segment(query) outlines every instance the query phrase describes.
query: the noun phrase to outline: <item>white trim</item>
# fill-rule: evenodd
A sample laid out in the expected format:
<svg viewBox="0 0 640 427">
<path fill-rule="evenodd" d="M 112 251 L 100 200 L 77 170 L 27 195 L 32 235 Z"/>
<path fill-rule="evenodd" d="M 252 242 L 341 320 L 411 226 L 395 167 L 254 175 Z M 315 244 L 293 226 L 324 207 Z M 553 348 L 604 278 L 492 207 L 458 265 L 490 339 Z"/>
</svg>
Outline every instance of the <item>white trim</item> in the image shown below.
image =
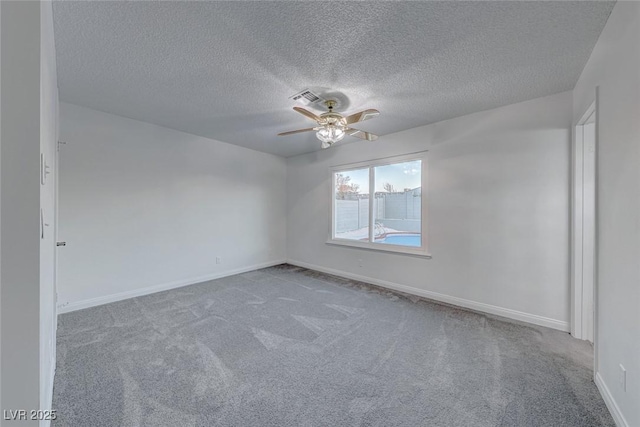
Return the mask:
<svg viewBox="0 0 640 427">
<path fill-rule="evenodd" d="M 599 372 L 595 376 L 595 383 L 608 409 L 612 416 L 617 427 L 630 427 L 615 401 L 610 391 L 604 381 Z"/>
<path fill-rule="evenodd" d="M 368 242 L 361 242 L 356 240 L 340 239 L 329 239 L 324 243 L 331 245 L 345 246 L 380 252 L 388 252 L 397 253 L 430 259 L 433 258 L 431 254 L 421 249 L 416 249 L 412 247 L 388 244 L 376 244 L 375 246 Z"/>
<path fill-rule="evenodd" d="M 286 260 L 282 260 L 271 261 L 218 273 L 156 285 L 143 288 L 90 299 L 81 301 L 73 302 L 58 306 L 58 314 L 66 313 L 118 301 L 154 293 L 200 283 L 225 277 L 286 263 Z"/>
<path fill-rule="evenodd" d="M 572 296 L 571 313 L 571 335 L 578 339 L 583 339 L 582 322 L 582 301 L 583 297 L 582 293 L 583 289 L 582 285 L 583 231 L 582 199 L 583 153 L 583 127 L 580 125 L 575 125 L 574 130 L 572 173 L 572 202 L 571 207 L 572 211 L 571 248 L 571 292 Z"/>
<path fill-rule="evenodd" d="M 55 343 L 54 345 L 53 354 L 51 362 L 50 371 L 50 387 L 48 387 L 45 405 L 41 405 L 41 410 L 48 411 L 53 409 L 53 392 L 55 376 L 56 366 L 56 354 Z M 39 427 L 48 427 L 52 424 L 50 419 L 44 419 L 39 421 Z"/>
<path fill-rule="evenodd" d="M 597 252 L 595 233 L 592 239 L 585 239 L 585 209 L 585 181 L 595 178 L 597 171 L 593 169 L 593 175 L 587 176 L 585 169 L 584 125 L 597 121 L 597 90 L 594 99 L 582 116 L 573 126 L 572 157 L 571 214 L 571 334 L 576 338 L 586 340 L 593 339 L 595 342 L 595 293 L 596 281 L 594 264 L 596 260 L 594 251 L 593 259 L 585 259 L 585 245 L 593 245 Z M 593 284 L 593 292 L 586 295 L 583 289 L 587 286 L 584 282 Z M 595 142 L 596 151 L 598 146 L 597 123 L 595 123 Z M 593 312 L 591 316 L 585 314 L 589 306 Z M 594 322 L 588 324 L 589 319 Z"/>
<path fill-rule="evenodd" d="M 599 120 L 600 114 L 599 107 L 600 103 L 599 86 L 595 86 L 594 112 L 595 116 L 595 145 L 596 149 L 595 182 L 595 231 L 594 254 L 594 261 L 593 318 L 593 334 L 594 356 L 593 364 L 594 370 L 594 375 L 600 372 L 599 363 L 599 350 L 598 331 L 599 291 L 598 278 L 599 240 L 598 233 L 599 235 L 598 220 L 599 216 L 598 199 L 598 184 L 599 180 L 598 173 L 599 151 Z"/>
<path fill-rule="evenodd" d="M 462 307 L 481 312 L 500 316 L 511 319 L 546 327 L 562 331 L 569 332 L 569 322 L 549 318 L 502 307 L 492 305 L 443 294 L 373 278 L 324 267 L 288 258 L 287 263 L 293 265 L 310 269 L 354 280 L 360 281 L 391 289 L 437 301 Z"/>
<path fill-rule="evenodd" d="M 375 240 L 375 218 L 376 214 L 375 187 L 375 166 L 369 166 L 368 170 L 369 172 L 369 202 L 368 229 L 369 229 L 367 246 L 370 246 Z M 343 242 L 335 237 L 335 225 L 337 217 L 332 218 L 332 225 L 334 228 L 331 229 L 331 240 L 334 240 L 342 244 Z M 333 200 L 335 204 L 335 187 L 334 192 Z M 334 177 L 333 182 L 334 188 L 336 181 Z M 336 215 L 336 210 L 334 210 L 334 215 Z M 360 203 L 359 199 L 357 203 Z"/>
<path fill-rule="evenodd" d="M 45 385 L 47 387 L 45 401 L 40 403 L 40 410 L 49 411 L 53 409 L 53 397 L 55 376 L 57 361 L 57 318 L 58 312 L 57 307 L 54 306 L 54 325 L 52 326 L 53 330 L 52 348 L 49 349 L 51 355 L 50 366 L 48 367 L 50 375 L 49 376 L 49 384 Z M 39 427 L 48 427 L 52 424 L 50 419 L 41 419 L 39 422 Z"/>
</svg>

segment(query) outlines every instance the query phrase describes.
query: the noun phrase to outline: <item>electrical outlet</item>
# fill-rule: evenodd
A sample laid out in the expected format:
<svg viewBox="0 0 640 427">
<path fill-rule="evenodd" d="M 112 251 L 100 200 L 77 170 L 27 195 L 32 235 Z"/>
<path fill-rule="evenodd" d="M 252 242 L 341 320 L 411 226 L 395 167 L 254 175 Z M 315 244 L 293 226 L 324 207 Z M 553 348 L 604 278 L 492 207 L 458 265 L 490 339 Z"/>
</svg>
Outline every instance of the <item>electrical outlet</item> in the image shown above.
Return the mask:
<svg viewBox="0 0 640 427">
<path fill-rule="evenodd" d="M 620 386 L 625 393 L 626 391 L 626 370 L 622 364 L 619 365 L 620 371 L 619 378 Z"/>
<path fill-rule="evenodd" d="M 218 257 L 220 256 L 216 257 L 216 264 L 221 264 L 222 262 L 222 257 Z"/>
</svg>

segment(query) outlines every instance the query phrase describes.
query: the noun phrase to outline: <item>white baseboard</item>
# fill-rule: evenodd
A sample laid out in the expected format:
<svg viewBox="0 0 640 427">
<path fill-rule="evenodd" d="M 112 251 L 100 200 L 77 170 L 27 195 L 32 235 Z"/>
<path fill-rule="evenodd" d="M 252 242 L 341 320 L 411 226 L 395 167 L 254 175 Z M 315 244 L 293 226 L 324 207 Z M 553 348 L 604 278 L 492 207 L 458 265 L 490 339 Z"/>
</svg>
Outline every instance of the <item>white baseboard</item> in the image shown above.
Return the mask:
<svg viewBox="0 0 640 427">
<path fill-rule="evenodd" d="M 226 271 L 209 275 L 171 282 L 147 287 L 86 300 L 62 304 L 57 307 L 57 313 L 61 314 L 101 305 L 122 300 L 172 289 L 213 280 L 242 273 L 285 263 L 287 260 L 277 260 Z"/>
<path fill-rule="evenodd" d="M 566 332 L 569 332 L 570 326 L 568 322 L 510 309 L 474 301 L 403 285 L 391 282 L 355 274 L 311 264 L 293 259 L 288 259 L 287 263 L 293 265 L 302 267 L 350 279 L 364 282 L 418 296 L 433 300 L 466 308 L 477 311 L 491 314 L 546 327 Z"/>
<path fill-rule="evenodd" d="M 615 422 L 617 427 L 630 427 L 615 401 L 609 389 L 602 378 L 599 372 L 595 376 L 595 383 L 605 403 Z"/>
</svg>

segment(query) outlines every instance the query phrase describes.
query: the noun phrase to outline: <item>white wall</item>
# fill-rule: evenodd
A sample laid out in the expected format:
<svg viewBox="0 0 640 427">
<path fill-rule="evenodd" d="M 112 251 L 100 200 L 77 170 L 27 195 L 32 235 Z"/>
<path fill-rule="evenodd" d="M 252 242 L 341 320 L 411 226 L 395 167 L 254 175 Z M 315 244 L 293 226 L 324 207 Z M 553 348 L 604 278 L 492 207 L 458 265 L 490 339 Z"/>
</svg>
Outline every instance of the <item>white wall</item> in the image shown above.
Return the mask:
<svg viewBox="0 0 640 427">
<path fill-rule="evenodd" d="M 287 163 L 288 231 L 288 254 L 291 262 L 355 277 L 362 276 L 373 283 L 384 284 L 461 305 L 566 330 L 569 318 L 569 162 L 571 107 L 571 92 L 559 94 L 474 114 L 382 137 L 376 142 L 354 142 L 322 151 L 290 158 Z M 329 170 L 331 166 L 429 149 L 428 157 L 428 240 L 433 259 L 378 252 L 326 244 L 330 219 L 330 187 Z"/>
<path fill-rule="evenodd" d="M 66 247 L 59 249 L 58 303 L 61 310 L 70 310 L 223 275 L 285 260 L 286 228 L 285 160 L 276 156 L 61 102 L 60 138 L 67 143 L 60 150 L 59 240 L 66 241 Z M 222 257 L 222 264 L 216 265 L 216 256 Z"/>
<path fill-rule="evenodd" d="M 1 104 L 2 118 L 0 140 L 0 188 L 1 208 L 0 225 L 2 236 L 0 247 L 1 321 L 1 343 L 2 399 L 0 409 L 38 409 L 40 402 L 39 394 L 40 290 L 40 217 L 39 212 L 40 204 L 39 159 L 40 147 L 40 4 L 36 2 L 0 2 L 1 14 Z M 37 425 L 37 421 L 2 421 L 3 426 L 17 425 L 24 426 Z"/>
<path fill-rule="evenodd" d="M 56 333 L 57 319 L 55 295 L 55 221 L 55 193 L 56 185 L 55 181 L 58 110 L 58 98 L 52 3 L 44 0 L 41 5 L 40 84 L 40 149 L 50 173 L 43 177 L 40 194 L 40 204 L 44 226 L 41 231 L 40 252 L 40 409 L 45 410 L 51 409 L 56 353 Z M 40 425 L 49 425 L 47 421 Z"/>
<path fill-rule="evenodd" d="M 598 308 L 596 329 L 597 349 L 597 376 L 596 381 L 619 425 L 640 426 L 640 320 L 640 82 L 640 3 L 618 1 L 574 90 L 573 103 L 574 124 L 594 100 L 596 87 L 599 87 L 599 102 L 597 114 L 598 144 L 597 175 L 597 239 L 598 243 L 597 266 L 597 304 Z M 627 392 L 621 387 L 619 363 L 627 369 Z"/>
</svg>

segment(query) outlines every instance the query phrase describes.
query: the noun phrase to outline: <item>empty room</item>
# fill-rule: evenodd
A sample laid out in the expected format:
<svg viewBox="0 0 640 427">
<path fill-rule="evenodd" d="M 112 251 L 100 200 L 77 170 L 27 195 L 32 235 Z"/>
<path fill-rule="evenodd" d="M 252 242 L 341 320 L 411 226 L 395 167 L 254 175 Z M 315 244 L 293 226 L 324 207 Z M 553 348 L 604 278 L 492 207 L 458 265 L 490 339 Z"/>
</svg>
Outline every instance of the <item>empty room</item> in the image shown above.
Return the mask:
<svg viewBox="0 0 640 427">
<path fill-rule="evenodd" d="M 213 426 L 640 427 L 640 1 L 586 1 L 354 2 L 310 1 L 1 1 L 0 6 L 0 402 L 2 426 L 126 427 Z"/>
</svg>

